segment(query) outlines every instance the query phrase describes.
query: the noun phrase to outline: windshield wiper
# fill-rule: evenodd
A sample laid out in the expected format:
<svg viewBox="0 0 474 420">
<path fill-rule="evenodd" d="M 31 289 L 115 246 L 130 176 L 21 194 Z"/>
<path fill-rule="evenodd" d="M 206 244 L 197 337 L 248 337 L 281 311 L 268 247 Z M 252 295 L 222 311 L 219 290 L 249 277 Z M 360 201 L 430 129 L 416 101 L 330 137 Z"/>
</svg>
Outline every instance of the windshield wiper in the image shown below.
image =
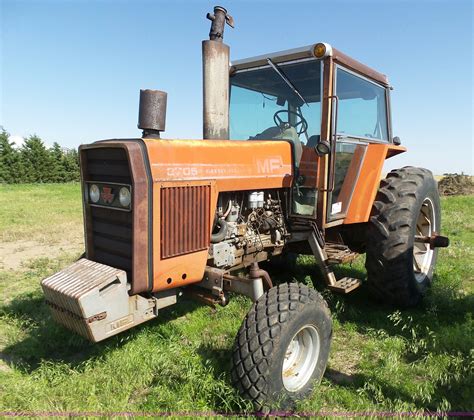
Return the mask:
<svg viewBox="0 0 474 420">
<path fill-rule="evenodd" d="M 277 73 L 285 82 L 290 88 L 296 96 L 297 95 L 309 108 L 309 104 L 307 102 L 298 90 L 285 74 L 270 58 L 266 58 L 268 63 Z"/>
</svg>

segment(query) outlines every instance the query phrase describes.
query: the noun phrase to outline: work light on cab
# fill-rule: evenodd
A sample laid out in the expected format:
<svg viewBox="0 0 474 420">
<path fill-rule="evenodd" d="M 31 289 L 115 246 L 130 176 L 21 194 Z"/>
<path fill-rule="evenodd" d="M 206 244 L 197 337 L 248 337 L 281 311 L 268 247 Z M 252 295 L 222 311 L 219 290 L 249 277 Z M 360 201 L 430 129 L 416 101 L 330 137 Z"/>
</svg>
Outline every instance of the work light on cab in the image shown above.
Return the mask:
<svg viewBox="0 0 474 420">
<path fill-rule="evenodd" d="M 329 154 L 330 150 L 330 145 L 328 141 L 322 140 L 320 141 L 319 141 L 315 148 L 316 148 L 316 152 L 321 156 L 328 154 Z"/>
<path fill-rule="evenodd" d="M 92 184 L 89 188 L 89 193 L 90 199 L 93 203 L 97 203 L 99 201 L 100 197 L 100 192 L 99 188 L 96 184 Z"/>
<path fill-rule="evenodd" d="M 129 207 L 129 206 L 131 202 L 131 195 L 130 190 L 126 187 L 122 187 L 120 190 L 119 194 L 119 198 L 120 204 L 124 207 Z"/>
</svg>

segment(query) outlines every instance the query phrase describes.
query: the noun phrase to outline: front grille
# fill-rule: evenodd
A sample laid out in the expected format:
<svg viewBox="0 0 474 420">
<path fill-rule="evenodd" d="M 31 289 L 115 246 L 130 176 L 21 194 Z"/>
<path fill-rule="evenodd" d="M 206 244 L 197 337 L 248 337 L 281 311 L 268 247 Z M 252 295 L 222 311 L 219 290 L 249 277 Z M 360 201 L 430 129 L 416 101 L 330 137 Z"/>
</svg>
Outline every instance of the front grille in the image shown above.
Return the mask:
<svg viewBox="0 0 474 420">
<path fill-rule="evenodd" d="M 97 207 L 91 207 L 93 240 L 94 249 L 93 253 L 95 261 L 126 271 L 130 277 L 132 268 L 132 216 L 131 212 L 124 212 L 116 210 Z"/>
<path fill-rule="evenodd" d="M 127 271 L 128 279 L 132 279 L 133 267 L 132 263 L 133 235 L 133 211 L 122 211 L 111 208 L 89 206 L 91 226 L 87 233 L 92 236 L 89 243 L 93 248 L 88 250 L 90 255 L 94 261 Z M 133 184 L 126 152 L 123 148 L 92 148 L 85 150 L 84 175 L 85 180 L 94 182 Z"/>
<path fill-rule="evenodd" d="M 197 186 L 167 187 L 161 189 L 161 258 L 169 258 L 205 249 L 209 246 L 210 240 L 210 226 L 209 222 L 210 214 L 210 185 Z"/>
<path fill-rule="evenodd" d="M 120 148 L 98 148 L 85 150 L 86 160 L 86 171 L 87 169 L 88 180 L 128 184 L 132 184 L 129 164 L 125 150 Z"/>
</svg>

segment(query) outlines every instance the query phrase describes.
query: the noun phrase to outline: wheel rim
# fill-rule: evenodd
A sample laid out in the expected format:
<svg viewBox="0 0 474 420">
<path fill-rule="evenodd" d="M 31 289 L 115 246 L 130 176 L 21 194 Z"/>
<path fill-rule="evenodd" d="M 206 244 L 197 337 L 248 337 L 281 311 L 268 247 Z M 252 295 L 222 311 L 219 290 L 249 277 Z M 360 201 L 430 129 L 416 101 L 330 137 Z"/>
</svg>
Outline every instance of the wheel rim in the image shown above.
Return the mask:
<svg viewBox="0 0 474 420">
<path fill-rule="evenodd" d="M 413 253 L 413 265 L 415 277 L 418 282 L 422 282 L 429 273 L 432 263 L 434 252 L 428 243 L 414 242 Z M 433 202 L 428 198 L 426 198 L 421 207 L 416 223 L 416 229 L 415 236 L 426 236 L 430 237 L 435 231 L 436 222 Z"/>
<path fill-rule="evenodd" d="M 286 351 L 282 369 L 282 374 L 283 384 L 286 389 L 291 392 L 295 392 L 302 388 L 311 378 L 319 357 L 320 347 L 320 339 L 317 329 L 311 325 L 307 325 L 300 329 L 293 337 Z"/>
</svg>

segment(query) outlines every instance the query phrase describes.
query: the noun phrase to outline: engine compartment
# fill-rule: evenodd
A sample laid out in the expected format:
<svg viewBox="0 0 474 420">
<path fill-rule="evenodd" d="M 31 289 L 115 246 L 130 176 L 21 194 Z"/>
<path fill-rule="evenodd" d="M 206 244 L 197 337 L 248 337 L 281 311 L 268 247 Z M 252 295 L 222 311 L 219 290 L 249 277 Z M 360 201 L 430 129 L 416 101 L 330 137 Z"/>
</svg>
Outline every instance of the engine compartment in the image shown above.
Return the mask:
<svg viewBox="0 0 474 420">
<path fill-rule="evenodd" d="M 281 190 L 253 191 L 224 192 L 219 195 L 215 213 L 208 258 L 208 266 L 228 270 L 246 267 L 252 263 L 266 260 L 272 256 L 280 254 L 289 236 L 287 225 L 284 215 L 285 193 Z"/>
</svg>

